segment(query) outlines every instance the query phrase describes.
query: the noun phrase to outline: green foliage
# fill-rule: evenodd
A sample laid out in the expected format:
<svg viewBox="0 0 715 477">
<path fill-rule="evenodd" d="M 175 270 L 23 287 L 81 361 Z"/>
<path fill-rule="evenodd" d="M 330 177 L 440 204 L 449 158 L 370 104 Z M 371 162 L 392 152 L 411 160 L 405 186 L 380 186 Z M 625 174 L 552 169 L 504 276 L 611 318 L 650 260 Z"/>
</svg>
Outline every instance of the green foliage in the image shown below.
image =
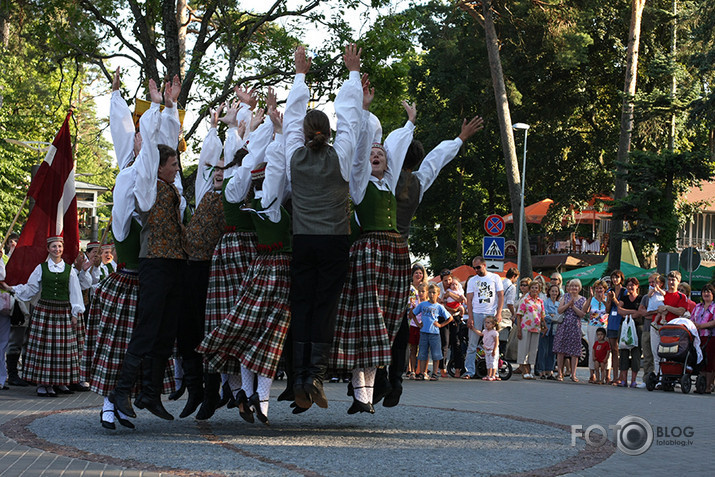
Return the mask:
<svg viewBox="0 0 715 477">
<path fill-rule="evenodd" d="M 700 180 L 711 180 L 715 171 L 715 165 L 704 152 L 698 153 L 665 151 L 660 153 L 652 153 L 640 151 L 635 151 L 630 154 L 630 162 L 624 165 L 627 171 L 625 175 L 629 186 L 629 192 L 626 198 L 615 203 L 611 210 L 630 222 L 632 228 L 624 233 L 625 238 L 632 240 L 642 246 L 646 244 L 657 244 L 660 251 L 675 251 L 677 235 L 686 220 L 691 218 L 695 210 L 693 206 L 681 203 L 676 200 L 691 187 L 698 184 Z"/>
</svg>

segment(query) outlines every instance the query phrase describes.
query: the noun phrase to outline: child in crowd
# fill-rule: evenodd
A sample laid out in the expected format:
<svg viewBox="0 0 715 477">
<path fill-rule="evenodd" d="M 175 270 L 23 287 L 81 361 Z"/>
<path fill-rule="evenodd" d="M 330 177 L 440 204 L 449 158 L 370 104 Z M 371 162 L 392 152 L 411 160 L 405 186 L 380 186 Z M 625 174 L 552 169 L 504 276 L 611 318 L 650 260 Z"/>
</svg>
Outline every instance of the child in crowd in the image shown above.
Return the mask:
<svg viewBox="0 0 715 477">
<path fill-rule="evenodd" d="M 665 288 L 665 276 L 658 274 L 655 281 L 655 285 L 653 287 L 649 287 L 648 298 L 649 296 L 647 312 L 652 312 L 657 310 L 664 302 L 664 298 L 666 293 Z M 653 317 L 652 325 L 659 329 L 661 325 L 666 323 L 666 313 L 656 313 Z"/>
<path fill-rule="evenodd" d="M 415 371 L 417 368 L 417 355 L 420 338 L 421 326 L 422 328 L 421 314 L 416 316 L 412 315 L 410 316 L 409 325 L 409 347 L 408 376 L 409 379 L 415 379 Z M 420 303 L 427 301 L 427 283 L 421 283 L 416 287 L 417 295 L 413 301 L 412 296 L 410 306 L 413 311 Z"/>
<path fill-rule="evenodd" d="M 464 316 L 465 312 L 466 298 L 461 285 L 457 279 L 453 279 L 449 287 L 444 290 L 443 301 L 444 305 L 453 316 Z"/>
<path fill-rule="evenodd" d="M 593 344 L 593 350 L 595 369 L 595 380 L 596 384 L 606 384 L 606 378 L 608 365 L 610 354 L 610 345 L 606 339 L 606 333 L 605 329 L 601 327 L 596 330 L 597 341 Z"/>
<path fill-rule="evenodd" d="M 485 329 L 479 333 L 482 337 L 482 345 L 485 352 L 485 356 L 487 368 L 487 376 L 482 378 L 483 380 L 490 381 L 501 380 L 497 374 L 499 358 L 499 341 L 498 324 L 494 316 L 489 316 L 485 318 Z"/>
<path fill-rule="evenodd" d="M 420 315 L 421 327 L 419 346 L 418 363 L 416 380 L 424 380 L 423 372 L 426 370 L 430 350 L 435 369 L 437 362 L 443 358 L 439 330 L 444 324 L 439 323 L 440 316 L 447 321 L 451 316 L 444 306 L 436 302 L 439 296 L 439 287 L 434 284 L 430 284 L 428 290 L 428 301 L 421 303 L 410 312 L 411 318 L 417 321 L 417 316 Z M 433 372 L 429 381 L 437 381 L 439 378 L 436 372 Z"/>
</svg>

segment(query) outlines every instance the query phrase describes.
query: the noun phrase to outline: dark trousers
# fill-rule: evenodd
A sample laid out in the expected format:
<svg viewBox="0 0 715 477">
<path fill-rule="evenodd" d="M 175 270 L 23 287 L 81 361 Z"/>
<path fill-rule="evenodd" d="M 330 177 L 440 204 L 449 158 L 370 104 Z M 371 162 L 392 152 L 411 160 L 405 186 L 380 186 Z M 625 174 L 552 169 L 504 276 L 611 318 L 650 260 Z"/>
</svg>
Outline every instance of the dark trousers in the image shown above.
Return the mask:
<svg viewBox="0 0 715 477">
<path fill-rule="evenodd" d="M 172 352 L 177 332 L 177 322 L 182 310 L 183 303 L 182 299 L 185 264 L 185 260 L 152 258 L 139 260 L 139 276 L 140 288 L 137 314 L 131 340 L 128 347 L 127 352 L 140 358 L 149 357 L 162 360 L 168 360 Z"/>
<path fill-rule="evenodd" d="M 186 267 L 184 293 L 184 308 L 178 317 L 177 332 L 177 347 L 179 353 L 183 359 L 201 358 L 200 354 L 195 351 L 196 348 L 204 338 L 205 330 L 206 301 L 211 261 L 188 261 Z"/>
<path fill-rule="evenodd" d="M 405 313 L 400 326 L 396 334 L 391 350 L 391 363 L 389 369 L 389 378 L 390 382 L 401 381 L 401 377 L 406 369 L 406 355 L 409 338 L 409 325 L 407 317 L 407 313 Z"/>
<path fill-rule="evenodd" d="M 332 343 L 338 306 L 341 291 L 349 268 L 349 241 L 346 235 L 293 235 L 293 252 L 291 266 L 291 289 L 290 294 L 291 316 L 291 327 L 294 343 Z"/>
</svg>

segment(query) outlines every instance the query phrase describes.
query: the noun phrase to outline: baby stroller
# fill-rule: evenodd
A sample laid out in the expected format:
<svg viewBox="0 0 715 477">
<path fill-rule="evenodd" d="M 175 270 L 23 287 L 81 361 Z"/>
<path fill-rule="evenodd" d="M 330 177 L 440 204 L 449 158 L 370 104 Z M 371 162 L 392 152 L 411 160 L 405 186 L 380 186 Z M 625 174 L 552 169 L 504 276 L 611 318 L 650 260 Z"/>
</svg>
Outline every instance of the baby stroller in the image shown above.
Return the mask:
<svg viewBox="0 0 715 477">
<path fill-rule="evenodd" d="M 659 382 L 664 391 L 673 391 L 676 384 L 680 384 L 682 393 L 686 394 L 690 392 L 692 384 L 692 378 L 695 378 L 695 392 L 701 394 L 705 392 L 706 378 L 698 373 L 702 364 L 702 355 L 696 347 L 700 341 L 692 322 L 686 323 L 676 319 L 662 326 L 659 332 L 658 356 L 661 357 L 659 374 L 649 373 L 646 377 L 646 387 L 648 391 L 654 390 Z M 692 331 L 689 326 L 693 326 Z"/>
<path fill-rule="evenodd" d="M 469 341 L 469 337 L 468 328 L 465 320 L 462 320 L 458 326 L 456 345 L 451 348 L 450 358 L 447 364 L 447 372 L 452 377 L 456 377 L 456 370 L 460 369 L 460 375 L 462 375 L 467 371 L 464 367 L 464 362 Z M 476 356 L 475 373 L 476 377 L 481 378 L 487 376 L 487 369 L 485 356 L 485 352 L 480 343 L 478 347 Z M 505 360 L 502 353 L 500 353 L 498 364 L 497 374 L 502 381 L 509 380 L 513 372 L 511 364 Z"/>
</svg>

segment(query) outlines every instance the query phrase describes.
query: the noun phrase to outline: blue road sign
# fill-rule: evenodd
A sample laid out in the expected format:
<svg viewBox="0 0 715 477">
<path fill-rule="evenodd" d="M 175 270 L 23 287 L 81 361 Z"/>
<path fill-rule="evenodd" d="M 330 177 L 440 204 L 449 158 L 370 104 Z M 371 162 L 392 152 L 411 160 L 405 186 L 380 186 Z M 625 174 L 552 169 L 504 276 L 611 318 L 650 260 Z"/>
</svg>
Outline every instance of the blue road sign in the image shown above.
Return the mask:
<svg viewBox="0 0 715 477">
<path fill-rule="evenodd" d="M 489 237 L 485 236 L 483 240 L 483 256 L 485 259 L 498 260 L 504 260 L 505 254 L 505 237 Z"/>
</svg>

